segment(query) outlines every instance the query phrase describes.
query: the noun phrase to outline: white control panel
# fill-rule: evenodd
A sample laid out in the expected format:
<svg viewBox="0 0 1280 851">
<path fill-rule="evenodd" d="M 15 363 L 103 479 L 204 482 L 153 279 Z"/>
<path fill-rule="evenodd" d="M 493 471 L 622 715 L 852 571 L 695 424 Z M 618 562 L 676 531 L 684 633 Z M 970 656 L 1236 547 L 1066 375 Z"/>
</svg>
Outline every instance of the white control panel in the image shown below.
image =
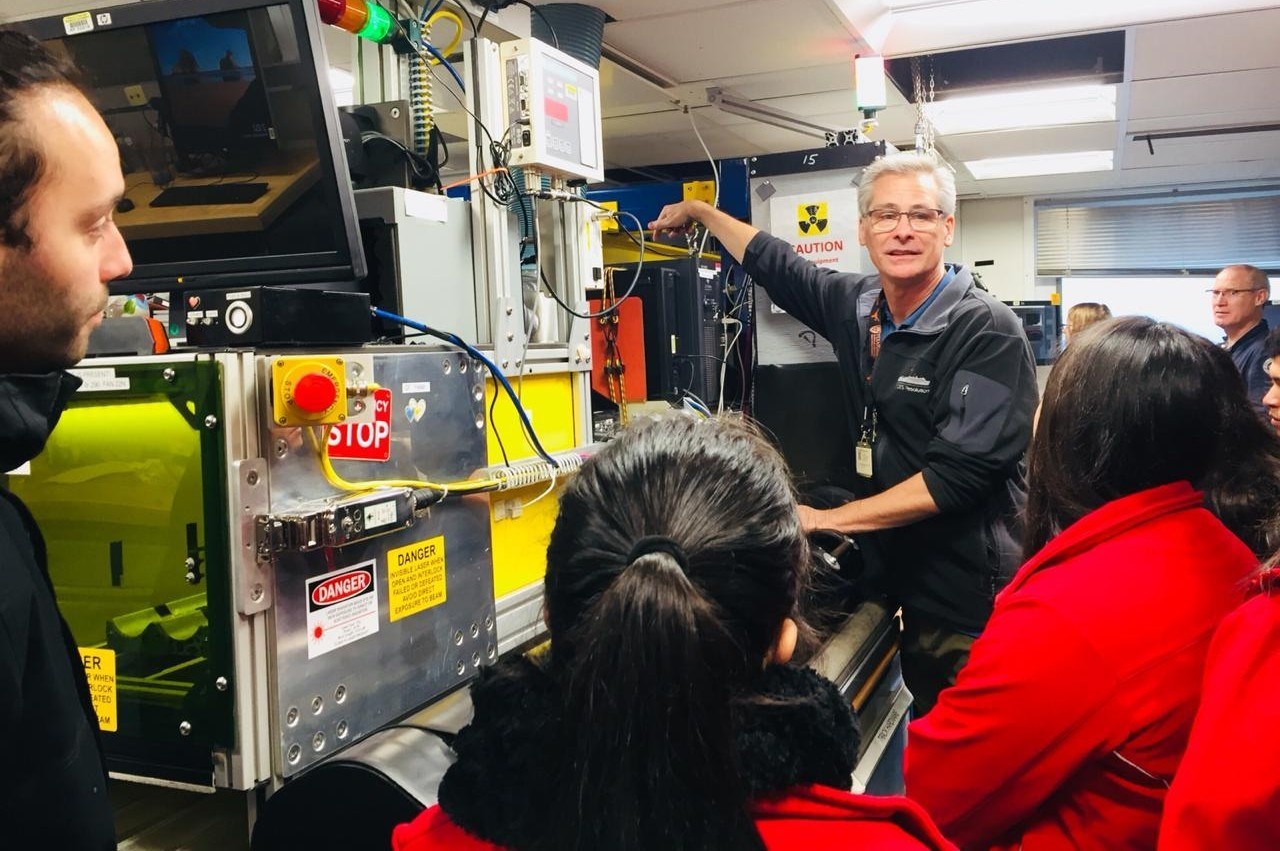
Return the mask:
<svg viewBox="0 0 1280 851">
<path fill-rule="evenodd" d="M 503 43 L 500 48 L 503 71 L 507 138 L 510 148 L 509 164 L 533 167 L 564 177 L 600 181 L 603 177 L 599 73 L 588 65 L 535 39 L 525 39 Z"/>
</svg>

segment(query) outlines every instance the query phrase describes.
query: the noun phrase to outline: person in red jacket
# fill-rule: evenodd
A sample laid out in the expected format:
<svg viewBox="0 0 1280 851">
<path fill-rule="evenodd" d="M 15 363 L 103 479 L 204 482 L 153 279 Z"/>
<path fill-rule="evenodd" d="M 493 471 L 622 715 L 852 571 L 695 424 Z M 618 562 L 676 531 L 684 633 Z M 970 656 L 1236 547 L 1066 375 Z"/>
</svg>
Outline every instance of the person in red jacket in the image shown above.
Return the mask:
<svg viewBox="0 0 1280 851">
<path fill-rule="evenodd" d="M 1210 639 L 1219 622 L 1241 601 L 1243 582 L 1256 565 L 1256 554 L 1274 544 L 1273 511 L 1280 498 L 1280 445 L 1252 413 L 1235 367 L 1213 344 L 1168 324 L 1132 317 L 1097 324 L 1073 340 L 1050 377 L 1029 456 L 1029 491 L 1024 548 L 1029 559 L 998 598 L 993 615 L 955 686 L 943 692 L 934 711 L 908 728 L 906 794 L 923 805 L 950 839 L 963 848 L 1054 849 L 1152 849 L 1156 843 L 1163 801 L 1187 743 Z"/>
<path fill-rule="evenodd" d="M 1168 795 L 1160 832 L 1158 851 L 1202 851 L 1206 849 L 1229 849 L 1233 851 L 1273 851 L 1280 847 L 1280 730 L 1276 708 L 1280 703 L 1280 569 L 1271 566 L 1252 583 L 1258 593 L 1225 620 L 1211 643 L 1200 704 L 1187 748 Z"/>
<path fill-rule="evenodd" d="M 858 796 L 847 792 L 857 752 L 856 720 L 835 686 L 808 669 L 788 665 L 800 633 L 796 610 L 810 554 L 781 457 L 758 436 L 732 423 L 676 417 L 634 426 L 586 463 L 565 490 L 547 552 L 545 602 L 551 649 L 544 654 L 501 661 L 483 673 L 472 689 L 473 720 L 452 743 L 458 759 L 442 779 L 438 804 L 393 831 L 395 851 L 521 849 L 601 851 L 840 848 L 933 849 L 950 847 L 920 808 L 905 799 Z"/>
</svg>

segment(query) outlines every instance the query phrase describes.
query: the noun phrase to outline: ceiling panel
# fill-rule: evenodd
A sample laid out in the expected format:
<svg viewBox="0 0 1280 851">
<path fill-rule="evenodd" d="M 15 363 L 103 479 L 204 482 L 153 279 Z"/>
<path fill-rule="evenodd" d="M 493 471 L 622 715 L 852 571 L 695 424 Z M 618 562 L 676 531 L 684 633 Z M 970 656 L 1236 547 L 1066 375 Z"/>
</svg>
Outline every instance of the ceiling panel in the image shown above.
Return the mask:
<svg viewBox="0 0 1280 851">
<path fill-rule="evenodd" d="M 1024 0 L 977 0 L 929 3 L 919 8 L 887 12 L 888 3 L 865 0 L 828 0 L 832 7 L 841 10 L 855 28 L 867 34 L 871 46 L 888 56 L 903 56 L 964 47 L 1002 43 L 1117 28 L 1135 24 L 1181 19 L 1246 10 L 1271 8 L 1274 4 L 1265 0 L 1074 0 L 1068 3 L 1028 3 Z"/>
<path fill-rule="evenodd" d="M 820 92 L 853 90 L 853 75 L 851 61 L 843 56 L 839 61 L 823 65 L 817 65 L 777 71 L 761 74 L 750 74 L 719 78 L 716 84 L 745 98 L 757 100 Z"/>
<path fill-rule="evenodd" d="M 699 7 L 682 13 L 611 24 L 606 27 L 606 40 L 624 53 L 676 79 L 688 82 L 833 64 L 838 59 L 851 56 L 852 39 L 823 0 L 754 0 L 734 5 L 732 9 Z"/>
<path fill-rule="evenodd" d="M 1280 7 L 1264 10 L 1136 27 L 1135 58 L 1132 71 L 1134 81 L 1280 66 L 1280 53 L 1277 49 L 1277 36 L 1280 32 Z M 1228 44 L 1230 49 L 1213 49 Z"/>
<path fill-rule="evenodd" d="M 662 88 L 639 77 L 607 59 L 602 59 L 600 69 L 603 115 L 623 114 L 634 111 L 639 107 L 667 104 L 672 100 L 671 94 Z"/>
<path fill-rule="evenodd" d="M 647 136 L 651 145 L 656 137 L 661 136 L 663 144 L 678 140 L 685 135 L 696 145 L 697 141 L 689 117 L 682 109 L 670 109 L 651 113 L 606 119 L 604 123 L 606 144 L 614 137 Z M 695 112 L 699 130 L 705 134 L 712 128 L 720 125 L 710 113 L 719 112 L 708 107 L 703 107 Z M 734 116 L 725 116 L 737 123 L 751 122 L 751 120 Z"/>
<path fill-rule="evenodd" d="M 1199 114 L 1248 110 L 1276 100 L 1272 93 L 1280 92 L 1280 68 L 1262 69 L 1178 77 L 1165 79 L 1137 81 L 1131 84 L 1128 115 L 1131 120 L 1177 116 L 1195 116 Z"/>
<path fill-rule="evenodd" d="M 594 0 L 588 4 L 602 10 L 616 21 L 628 21 L 676 14 L 687 11 L 690 0 L 647 0 L 640 2 L 633 0 Z M 744 0 L 705 0 L 698 5 L 708 9 L 715 8 L 724 10 L 728 8 L 744 5 Z M 562 0 L 535 0 L 535 5 L 546 5 Z"/>
</svg>

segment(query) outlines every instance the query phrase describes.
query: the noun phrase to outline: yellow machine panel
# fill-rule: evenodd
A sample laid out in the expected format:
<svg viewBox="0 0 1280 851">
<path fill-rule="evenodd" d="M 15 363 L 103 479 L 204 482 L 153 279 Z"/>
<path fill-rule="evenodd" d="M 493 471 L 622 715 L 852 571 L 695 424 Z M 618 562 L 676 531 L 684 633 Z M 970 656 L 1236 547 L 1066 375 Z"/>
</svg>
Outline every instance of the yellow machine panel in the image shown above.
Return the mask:
<svg viewBox="0 0 1280 851">
<path fill-rule="evenodd" d="M 528 487 L 493 495 L 491 506 L 492 551 L 495 600 L 543 578 L 546 569 L 545 551 L 557 513 L 557 492 L 549 492 L 546 482 Z M 525 377 L 520 393 L 530 418 L 545 449 L 549 452 L 571 449 L 582 442 L 574 427 L 578 420 L 574 387 L 575 376 L 569 372 Z M 503 464 L 499 435 L 510 462 L 538 458 L 524 435 L 515 407 L 500 389 L 497 404 L 493 407 L 494 383 L 490 379 L 486 386 L 486 407 L 493 411 L 487 436 L 489 464 Z M 556 490 L 563 485 L 557 481 Z"/>
</svg>

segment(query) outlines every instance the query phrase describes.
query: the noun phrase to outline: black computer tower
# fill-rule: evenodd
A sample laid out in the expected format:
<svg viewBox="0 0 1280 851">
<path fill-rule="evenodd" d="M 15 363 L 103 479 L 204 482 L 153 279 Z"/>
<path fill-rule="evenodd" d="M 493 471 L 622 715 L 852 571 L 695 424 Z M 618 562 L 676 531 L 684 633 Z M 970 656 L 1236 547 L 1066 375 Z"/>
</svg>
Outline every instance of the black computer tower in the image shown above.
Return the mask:
<svg viewBox="0 0 1280 851">
<path fill-rule="evenodd" d="M 712 262 L 691 257 L 654 260 L 648 257 L 642 264 L 633 294 L 641 300 L 643 308 L 647 397 L 651 399 L 674 398 L 689 391 L 709 406 L 716 406 L 720 396 L 720 367 L 723 359 L 722 284 L 718 267 Z M 636 264 L 608 264 L 615 268 L 614 287 L 618 294 L 624 293 L 636 273 Z"/>
</svg>

